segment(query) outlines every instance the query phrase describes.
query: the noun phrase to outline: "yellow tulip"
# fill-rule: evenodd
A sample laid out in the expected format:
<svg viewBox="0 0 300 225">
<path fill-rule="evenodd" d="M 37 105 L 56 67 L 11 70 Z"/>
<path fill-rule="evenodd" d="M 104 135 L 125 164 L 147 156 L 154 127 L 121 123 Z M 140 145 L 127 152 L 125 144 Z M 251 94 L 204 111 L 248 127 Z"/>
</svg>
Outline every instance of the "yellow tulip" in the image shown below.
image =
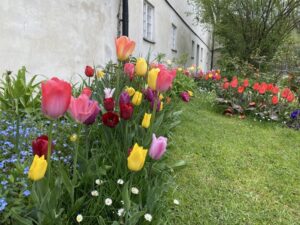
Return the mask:
<svg viewBox="0 0 300 225">
<path fill-rule="evenodd" d="M 47 162 L 44 157 L 44 155 L 40 157 L 37 155 L 35 155 L 32 163 L 29 170 L 28 176 L 31 180 L 36 181 L 42 179 L 45 175 L 47 168 Z"/>
<path fill-rule="evenodd" d="M 155 69 L 151 69 L 148 74 L 148 85 L 152 90 L 156 90 L 156 83 L 158 74 L 160 71 L 160 69 L 158 68 L 153 68 Z"/>
<path fill-rule="evenodd" d="M 141 92 L 137 91 L 136 91 L 132 99 L 132 103 L 137 106 L 141 104 L 143 95 L 142 94 Z"/>
<path fill-rule="evenodd" d="M 189 96 L 192 97 L 193 96 L 193 92 L 192 91 L 188 91 Z"/>
<path fill-rule="evenodd" d="M 96 77 L 100 79 L 103 78 L 105 74 L 103 70 L 98 70 L 96 74 L 98 76 Z"/>
<path fill-rule="evenodd" d="M 139 171 L 143 168 L 147 154 L 148 150 L 147 149 L 143 149 L 143 147 L 138 145 L 136 142 L 135 144 L 128 158 L 127 157 L 128 166 L 129 170 L 134 171 Z"/>
<path fill-rule="evenodd" d="M 147 63 L 145 59 L 143 58 L 138 58 L 135 66 L 135 71 L 137 76 L 144 76 L 146 74 L 147 70 Z"/>
<path fill-rule="evenodd" d="M 163 109 L 163 102 L 161 102 L 160 105 L 160 110 L 158 111 L 162 111 Z"/>
<path fill-rule="evenodd" d="M 153 115 L 146 113 L 145 112 L 142 123 L 142 127 L 147 128 L 149 128 L 151 120 L 151 116 Z"/>
<path fill-rule="evenodd" d="M 135 93 L 135 89 L 131 87 L 126 87 L 125 91 L 130 95 L 128 96 L 133 96 Z"/>
</svg>

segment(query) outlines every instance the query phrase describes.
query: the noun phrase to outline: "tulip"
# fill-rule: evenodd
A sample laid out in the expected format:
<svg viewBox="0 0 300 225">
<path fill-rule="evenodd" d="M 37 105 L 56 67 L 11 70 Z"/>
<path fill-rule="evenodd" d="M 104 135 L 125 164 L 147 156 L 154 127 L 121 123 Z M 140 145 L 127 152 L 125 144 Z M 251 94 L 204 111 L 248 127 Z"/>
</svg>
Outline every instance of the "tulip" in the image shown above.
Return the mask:
<svg viewBox="0 0 300 225">
<path fill-rule="evenodd" d="M 190 97 L 193 97 L 194 96 L 192 91 L 187 91 Z"/>
<path fill-rule="evenodd" d="M 151 89 L 155 91 L 156 89 L 156 85 L 158 74 L 160 71 L 160 69 L 156 68 L 154 68 L 150 70 L 148 74 L 148 85 Z"/>
<path fill-rule="evenodd" d="M 46 160 L 47 159 L 48 151 L 48 136 L 44 135 L 40 136 L 34 140 L 32 142 L 33 155 L 38 155 L 39 157 L 44 156 Z M 51 145 L 51 151 L 53 151 L 54 147 L 53 142 Z"/>
<path fill-rule="evenodd" d="M 152 138 L 152 142 L 149 151 L 149 155 L 152 159 L 157 160 L 159 160 L 164 154 L 166 152 L 167 142 L 168 139 L 164 137 L 161 136 L 157 138 L 155 134 L 153 134 Z"/>
<path fill-rule="evenodd" d="M 119 117 L 116 113 L 112 112 L 108 112 L 102 115 L 102 120 L 103 124 L 109 127 L 114 128 L 119 122 Z"/>
<path fill-rule="evenodd" d="M 108 111 L 113 111 L 115 106 L 115 102 L 113 98 L 112 97 L 110 98 L 105 98 L 103 103 L 104 105 L 105 110 Z"/>
<path fill-rule="evenodd" d="M 290 93 L 291 92 L 289 88 L 284 88 L 281 94 L 281 95 L 283 98 L 287 98 Z"/>
<path fill-rule="evenodd" d="M 133 111 L 134 109 L 132 104 L 130 103 L 123 103 L 121 104 L 120 105 L 120 117 L 125 120 L 127 120 L 131 118 L 133 113 Z"/>
<path fill-rule="evenodd" d="M 238 93 L 242 94 L 244 92 L 245 88 L 245 86 L 239 86 L 238 89 Z"/>
<path fill-rule="evenodd" d="M 155 91 L 154 92 L 151 88 L 147 88 L 147 89 L 143 91 L 145 95 L 145 97 L 148 101 L 152 102 L 154 99 L 154 95 L 156 94 Z"/>
<path fill-rule="evenodd" d="M 230 84 L 232 88 L 236 88 L 238 85 L 238 81 L 237 77 L 234 77 L 230 83 Z"/>
<path fill-rule="evenodd" d="M 130 95 L 128 96 L 133 96 L 135 93 L 135 89 L 131 87 L 126 87 L 125 91 Z"/>
<path fill-rule="evenodd" d="M 263 83 L 260 84 L 262 85 L 260 85 L 258 90 L 259 94 L 265 94 L 265 93 L 267 90 L 267 85 L 264 81 Z"/>
<path fill-rule="evenodd" d="M 142 127 L 147 128 L 149 128 L 151 120 L 151 116 L 153 115 L 146 113 L 145 112 L 142 122 Z"/>
<path fill-rule="evenodd" d="M 93 77 L 94 73 L 94 71 L 93 67 L 89 66 L 86 66 L 85 71 L 85 75 L 88 77 Z"/>
<path fill-rule="evenodd" d="M 143 58 L 138 58 L 135 66 L 136 75 L 139 76 L 144 76 L 146 74 L 147 70 L 147 63 L 145 59 Z"/>
<path fill-rule="evenodd" d="M 295 98 L 294 94 L 291 92 L 290 92 L 287 97 L 288 98 L 286 98 L 288 102 L 293 102 L 293 101 Z"/>
<path fill-rule="evenodd" d="M 45 175 L 47 169 L 47 165 L 48 165 L 46 160 L 45 159 L 43 154 L 40 158 L 38 155 L 35 155 L 32 163 L 29 170 L 28 177 L 29 178 L 34 181 L 36 181 L 42 179 Z"/>
<path fill-rule="evenodd" d="M 259 90 L 260 86 L 258 82 L 257 82 L 253 85 L 253 89 L 257 91 Z"/>
<path fill-rule="evenodd" d="M 133 63 L 126 63 L 124 66 L 124 72 L 130 79 L 131 80 L 132 80 L 134 76 L 135 66 Z"/>
<path fill-rule="evenodd" d="M 128 93 L 126 92 L 122 92 L 119 98 L 119 104 L 126 104 L 130 103 L 130 97 Z"/>
<path fill-rule="evenodd" d="M 228 89 L 230 84 L 229 82 L 225 82 L 223 85 L 223 89 Z"/>
<path fill-rule="evenodd" d="M 137 106 L 141 104 L 143 95 L 142 94 L 141 92 L 137 91 L 136 91 L 132 99 L 132 103 Z"/>
<path fill-rule="evenodd" d="M 84 87 L 86 88 L 83 88 L 81 93 L 86 95 L 90 98 L 92 94 L 92 90 L 88 87 Z"/>
<path fill-rule="evenodd" d="M 277 86 L 273 86 L 272 93 L 274 94 L 278 94 L 279 92 L 279 88 Z"/>
<path fill-rule="evenodd" d="M 159 100 L 163 100 L 164 98 L 164 97 L 161 93 L 159 96 Z"/>
<path fill-rule="evenodd" d="M 157 112 L 160 111 L 161 106 L 161 102 L 156 96 L 155 99 L 152 100 L 150 106 L 150 108 L 153 110 L 154 105 L 155 101 L 156 98 L 156 104 L 157 102 L 156 109 Z"/>
<path fill-rule="evenodd" d="M 159 112 L 160 111 L 164 110 L 163 109 L 163 102 L 160 102 Z"/>
<path fill-rule="evenodd" d="M 134 50 L 135 46 L 135 42 L 130 40 L 129 38 L 125 36 L 121 36 L 115 40 L 116 50 L 118 60 L 122 61 L 126 61 L 132 53 Z"/>
<path fill-rule="evenodd" d="M 278 103 L 278 97 L 276 95 L 272 97 L 272 103 L 273 105 L 277 105 Z"/>
<path fill-rule="evenodd" d="M 143 168 L 148 151 L 149 150 L 145 149 L 141 146 L 140 146 L 136 143 L 130 153 L 130 154 L 127 159 L 128 165 L 129 170 L 134 171 L 136 172 L 141 170 Z"/>
<path fill-rule="evenodd" d="M 190 101 L 190 97 L 188 93 L 186 92 L 182 92 L 180 95 L 183 101 L 188 102 Z"/>
<path fill-rule="evenodd" d="M 245 79 L 243 82 L 243 86 L 246 87 L 250 86 L 249 85 L 249 83 L 248 79 Z"/>
<path fill-rule="evenodd" d="M 42 104 L 41 102 L 42 111 L 45 115 L 53 119 L 56 119 L 64 115 L 64 114 L 68 109 L 71 99 L 71 86 L 69 83 L 55 77 L 47 81 L 42 82 Z"/>
<path fill-rule="evenodd" d="M 71 102 L 69 108 L 69 113 L 71 114 L 72 118 L 76 120 L 77 122 L 82 123 L 88 125 L 92 124 L 95 122 L 96 118 L 100 111 L 100 109 L 98 105 L 98 102 L 94 100 L 90 100 L 88 96 L 85 94 L 81 94 L 78 98 L 74 98 L 74 97 L 71 98 Z"/>
<path fill-rule="evenodd" d="M 172 85 L 172 83 L 174 79 L 176 76 L 176 70 L 168 71 L 170 70 L 162 69 L 164 67 L 160 67 L 160 71 L 157 77 L 156 88 L 157 91 L 162 92 L 167 91 Z"/>
</svg>

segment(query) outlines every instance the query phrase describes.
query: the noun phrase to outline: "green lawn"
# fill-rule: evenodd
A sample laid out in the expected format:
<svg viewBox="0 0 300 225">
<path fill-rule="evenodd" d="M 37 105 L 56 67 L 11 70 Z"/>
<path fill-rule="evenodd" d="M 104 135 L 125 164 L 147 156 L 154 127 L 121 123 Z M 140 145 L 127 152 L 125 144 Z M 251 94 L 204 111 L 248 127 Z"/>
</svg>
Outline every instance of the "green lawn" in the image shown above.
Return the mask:
<svg viewBox="0 0 300 225">
<path fill-rule="evenodd" d="M 255 122 L 251 119 L 241 120 L 237 118 L 228 118 L 222 115 L 211 106 L 212 98 L 202 94 L 188 103 L 182 103 L 183 107 L 182 122 L 174 131 L 171 145 L 169 149 L 170 161 L 174 162 L 182 159 L 187 162 L 187 166 L 176 172 L 176 180 L 177 186 L 172 194 L 171 199 L 180 199 L 180 206 L 172 206 L 173 210 L 169 219 L 171 224 L 177 225 L 184 224 L 192 224 L 196 225 L 205 224 L 213 225 L 218 224 L 285 224 L 289 225 L 300 224 L 300 133 L 286 128 L 282 128 L 275 124 Z"/>
</svg>

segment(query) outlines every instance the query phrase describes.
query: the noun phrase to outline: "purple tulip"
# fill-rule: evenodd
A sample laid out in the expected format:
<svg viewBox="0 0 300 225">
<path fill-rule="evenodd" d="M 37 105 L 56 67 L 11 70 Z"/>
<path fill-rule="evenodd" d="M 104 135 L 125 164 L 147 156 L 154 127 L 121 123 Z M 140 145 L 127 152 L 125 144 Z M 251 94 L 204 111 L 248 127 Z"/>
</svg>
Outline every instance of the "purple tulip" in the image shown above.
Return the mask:
<svg viewBox="0 0 300 225">
<path fill-rule="evenodd" d="M 189 92 L 182 92 L 180 95 L 183 101 L 188 102 L 190 101 L 190 97 L 188 93 Z"/>
<path fill-rule="evenodd" d="M 159 112 L 160 110 L 161 101 L 157 98 L 156 102 L 157 101 L 156 111 Z M 152 100 L 151 103 L 151 109 L 153 110 L 155 100 Z"/>
<path fill-rule="evenodd" d="M 167 138 L 165 137 L 159 136 L 161 137 L 156 138 L 156 136 L 157 135 L 153 134 L 152 141 L 149 152 L 149 156 L 153 159 L 155 160 L 159 160 L 164 154 L 166 152 L 167 142 Z"/>
<path fill-rule="evenodd" d="M 130 97 L 128 93 L 126 92 L 122 92 L 119 99 L 119 104 L 126 104 L 130 103 Z"/>
<path fill-rule="evenodd" d="M 146 99 L 151 102 L 154 100 L 154 97 L 156 93 L 152 89 L 148 88 L 145 90 L 144 89 L 144 94 Z"/>
</svg>

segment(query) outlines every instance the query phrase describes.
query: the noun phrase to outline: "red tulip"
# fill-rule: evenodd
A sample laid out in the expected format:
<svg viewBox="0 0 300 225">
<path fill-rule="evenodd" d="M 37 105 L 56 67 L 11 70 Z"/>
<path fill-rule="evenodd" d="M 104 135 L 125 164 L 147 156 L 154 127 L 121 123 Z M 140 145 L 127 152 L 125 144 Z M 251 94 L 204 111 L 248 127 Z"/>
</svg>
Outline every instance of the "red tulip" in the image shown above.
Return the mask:
<svg viewBox="0 0 300 225">
<path fill-rule="evenodd" d="M 68 83 L 55 77 L 47 81 L 42 82 L 42 112 L 47 116 L 53 119 L 56 119 L 64 115 L 64 114 L 67 110 L 69 106 L 71 98 L 71 85 Z"/>
<path fill-rule="evenodd" d="M 287 97 L 287 101 L 290 102 L 292 102 L 295 98 L 294 94 L 291 92 L 290 92 Z"/>
<path fill-rule="evenodd" d="M 264 81 L 263 84 L 262 82 L 258 90 L 259 94 L 264 94 L 267 90 L 267 85 Z"/>
<path fill-rule="evenodd" d="M 188 102 L 190 101 L 190 94 L 189 96 L 188 92 L 182 92 L 180 95 L 183 101 Z"/>
<path fill-rule="evenodd" d="M 121 36 L 115 40 L 116 50 L 118 60 L 123 61 L 127 60 L 132 53 L 135 47 L 135 42 L 130 40 L 129 38 L 125 36 Z"/>
<path fill-rule="evenodd" d="M 103 124 L 109 127 L 114 128 L 119 122 L 119 117 L 116 113 L 112 112 L 108 112 L 102 115 L 102 120 Z"/>
<path fill-rule="evenodd" d="M 160 68 L 160 72 L 158 74 L 156 82 L 156 89 L 158 92 L 162 92 L 167 91 L 171 86 L 172 88 L 172 83 L 174 79 L 176 76 L 176 70 L 172 70 L 170 71 L 161 67 Z"/>
<path fill-rule="evenodd" d="M 85 71 L 85 75 L 88 77 L 93 77 L 94 75 L 94 71 L 93 67 L 89 66 L 86 66 Z"/>
<path fill-rule="evenodd" d="M 45 159 L 47 158 L 48 152 L 48 136 L 44 135 L 37 137 L 36 139 L 32 141 L 33 156 L 34 155 L 38 155 L 40 157 L 44 155 Z M 53 142 L 51 145 L 51 152 L 53 152 L 54 146 Z"/>
<path fill-rule="evenodd" d="M 243 82 L 243 86 L 246 87 L 250 86 L 249 85 L 249 83 L 248 79 L 245 79 Z"/>
<path fill-rule="evenodd" d="M 127 120 L 131 118 L 133 113 L 133 111 L 134 109 L 132 104 L 130 103 L 122 103 L 124 104 L 120 104 L 120 117 L 125 120 Z"/>
<path fill-rule="evenodd" d="M 113 111 L 115 106 L 115 102 L 113 98 L 111 97 L 109 98 L 105 98 L 104 101 L 104 107 L 106 110 L 107 111 Z"/>
<path fill-rule="evenodd" d="M 238 85 L 238 81 L 237 77 L 233 77 L 232 82 L 231 80 L 230 84 L 232 88 L 236 88 Z"/>
<path fill-rule="evenodd" d="M 238 89 L 238 93 L 242 94 L 244 92 L 245 88 L 244 86 L 239 86 Z"/>
<path fill-rule="evenodd" d="M 69 108 L 69 113 L 71 114 L 72 118 L 76 120 L 76 121 L 84 124 L 89 125 L 94 123 L 100 111 L 100 109 L 97 101 L 89 99 L 88 95 L 87 95 L 83 93 L 77 98 L 71 98 L 71 102 Z"/>
<path fill-rule="evenodd" d="M 279 100 L 278 99 L 278 98 L 275 94 L 272 98 L 272 103 L 273 105 L 277 105 Z"/>
<path fill-rule="evenodd" d="M 259 83 L 257 81 L 253 86 L 253 90 L 254 90 L 258 91 L 260 87 Z"/>
<path fill-rule="evenodd" d="M 92 90 L 88 87 L 86 87 L 82 89 L 82 94 L 84 94 L 88 96 L 90 98 L 92 94 Z"/>
<path fill-rule="evenodd" d="M 230 84 L 230 83 L 226 81 L 223 85 L 223 87 L 224 89 L 228 89 Z"/>
<path fill-rule="evenodd" d="M 272 91 L 274 86 L 273 86 L 272 82 L 271 84 L 267 84 L 267 91 Z"/>
<path fill-rule="evenodd" d="M 276 86 L 273 86 L 272 93 L 274 94 L 278 94 L 279 90 L 280 89 Z"/>
<path fill-rule="evenodd" d="M 135 67 L 136 66 L 132 63 L 126 63 L 124 66 L 124 72 L 130 79 L 132 81 L 134 77 Z"/>
<path fill-rule="evenodd" d="M 289 88 L 284 88 L 281 94 L 283 98 L 287 98 L 290 92 L 291 92 Z"/>
</svg>

